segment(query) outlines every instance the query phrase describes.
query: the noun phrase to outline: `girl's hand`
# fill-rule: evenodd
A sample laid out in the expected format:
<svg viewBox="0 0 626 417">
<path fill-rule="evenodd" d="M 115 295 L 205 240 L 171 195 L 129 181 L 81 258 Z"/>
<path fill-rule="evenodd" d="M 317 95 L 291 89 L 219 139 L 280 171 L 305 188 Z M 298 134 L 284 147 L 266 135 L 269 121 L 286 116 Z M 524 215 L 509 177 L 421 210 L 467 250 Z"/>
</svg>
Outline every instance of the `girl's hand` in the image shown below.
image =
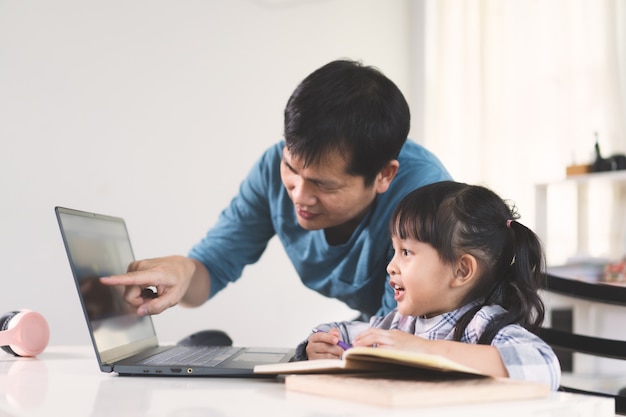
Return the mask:
<svg viewBox="0 0 626 417">
<path fill-rule="evenodd" d="M 425 352 L 428 346 L 429 341 L 420 337 L 398 330 L 386 330 L 374 328 L 371 328 L 358 335 L 353 342 L 353 347 L 361 346 L 365 346 L 387 348 L 410 351 L 418 351 Z"/>
<path fill-rule="evenodd" d="M 342 348 L 337 345 L 341 335 L 338 329 L 334 328 L 327 332 L 319 332 L 311 334 L 308 339 L 308 343 L 306 349 L 307 356 L 309 360 L 320 359 L 340 359 L 344 351 Z"/>
</svg>

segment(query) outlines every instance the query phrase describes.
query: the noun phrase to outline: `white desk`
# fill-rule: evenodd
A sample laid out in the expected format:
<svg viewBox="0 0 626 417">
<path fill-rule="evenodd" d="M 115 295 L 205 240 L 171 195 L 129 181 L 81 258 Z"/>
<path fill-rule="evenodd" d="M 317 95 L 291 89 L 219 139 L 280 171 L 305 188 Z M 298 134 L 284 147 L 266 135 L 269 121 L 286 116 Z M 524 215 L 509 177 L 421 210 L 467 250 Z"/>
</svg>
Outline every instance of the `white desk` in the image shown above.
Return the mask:
<svg viewBox="0 0 626 417">
<path fill-rule="evenodd" d="M 378 416 L 391 417 L 424 415 L 435 417 L 458 416 L 469 417 L 504 416 L 555 416 L 562 417 L 591 416 L 595 417 L 614 416 L 614 404 L 612 399 L 556 393 L 548 399 L 438 407 L 400 408 L 386 408 L 286 391 L 280 379 L 247 379 L 180 377 L 124 377 L 100 372 L 93 352 L 89 346 L 51 346 L 37 358 L 17 358 L 0 351 L 0 417 L 37 416 L 117 416 L 149 417 L 166 416 L 211 416 L 220 417 L 264 415 L 298 417 L 357 417 Z"/>
</svg>

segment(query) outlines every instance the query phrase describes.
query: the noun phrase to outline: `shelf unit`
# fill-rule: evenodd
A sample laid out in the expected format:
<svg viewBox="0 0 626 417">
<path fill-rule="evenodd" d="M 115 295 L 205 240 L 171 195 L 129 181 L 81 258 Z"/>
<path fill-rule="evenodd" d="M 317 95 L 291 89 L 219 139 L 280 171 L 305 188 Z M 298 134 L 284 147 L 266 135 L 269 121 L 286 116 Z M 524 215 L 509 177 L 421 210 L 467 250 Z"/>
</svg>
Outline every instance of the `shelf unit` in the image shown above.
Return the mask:
<svg viewBox="0 0 626 417">
<path fill-rule="evenodd" d="M 616 286 L 608 284 L 581 281 L 549 274 L 548 279 L 547 292 L 570 299 L 571 328 L 562 328 L 553 321 L 542 329 L 541 337 L 554 347 L 563 370 L 561 390 L 612 397 L 615 401 L 616 414 L 626 415 L 626 338 L 622 326 L 626 303 L 626 286 Z M 600 326 L 606 328 L 603 335 L 595 334 Z M 611 317 L 615 323 L 608 326 L 603 326 Z M 605 306 L 614 306 L 611 313 L 606 313 Z M 555 314 L 555 310 L 551 310 L 549 314 Z"/>
<path fill-rule="evenodd" d="M 542 240 L 546 249 L 549 264 L 561 264 L 563 256 L 557 256 L 558 262 L 552 262 L 550 257 L 555 245 L 570 245 L 569 236 L 555 236 L 551 226 L 555 225 L 574 232 L 574 256 L 583 257 L 600 257 L 618 259 L 626 255 L 626 170 L 576 175 L 557 181 L 535 184 L 535 230 Z M 573 194 L 574 205 L 571 212 L 563 209 L 563 206 L 568 207 L 567 202 L 560 197 Z M 596 242 L 600 239 L 604 246 L 598 250 L 594 246 L 594 238 Z M 554 212 L 556 199 L 558 200 L 560 213 Z M 563 192 L 555 197 L 550 194 L 555 190 Z"/>
<path fill-rule="evenodd" d="M 547 310 L 546 323 L 557 328 L 556 317 L 565 317 L 564 312 L 569 316 L 570 331 L 580 334 L 611 339 L 622 348 L 626 335 L 626 330 L 622 324 L 626 313 L 626 286 L 605 284 L 597 281 L 602 269 L 597 269 L 592 275 L 586 269 L 593 260 L 614 261 L 626 256 L 626 171 L 612 171 L 571 176 L 558 181 L 542 183 L 535 186 L 536 209 L 535 230 L 544 243 L 548 266 L 548 286 L 544 294 Z M 564 373 L 564 381 L 575 386 L 581 384 L 580 375 L 590 391 L 609 392 L 619 404 L 620 415 L 626 412 L 626 398 L 618 391 L 626 388 L 626 364 L 614 360 L 576 354 L 570 357 L 573 371 Z M 578 259 L 579 265 L 574 264 L 563 267 L 564 262 Z M 562 277 L 558 272 L 566 272 Z"/>
</svg>

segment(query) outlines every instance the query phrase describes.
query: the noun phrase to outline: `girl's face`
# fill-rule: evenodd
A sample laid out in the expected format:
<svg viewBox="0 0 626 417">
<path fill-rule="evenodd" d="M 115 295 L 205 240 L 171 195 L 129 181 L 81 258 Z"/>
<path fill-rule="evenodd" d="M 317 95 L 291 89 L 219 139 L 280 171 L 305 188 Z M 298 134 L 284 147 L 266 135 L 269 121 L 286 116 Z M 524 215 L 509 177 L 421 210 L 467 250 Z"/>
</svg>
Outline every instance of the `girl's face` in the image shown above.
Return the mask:
<svg viewBox="0 0 626 417">
<path fill-rule="evenodd" d="M 394 256 L 386 268 L 390 276 L 390 284 L 394 290 L 394 297 L 398 304 L 398 310 L 401 314 L 409 316 L 421 316 L 432 317 L 456 309 L 456 297 L 452 286 L 454 278 L 454 266 L 442 263 L 437 251 L 429 244 L 412 239 L 400 239 L 394 236 L 392 240 L 394 251 Z"/>
</svg>

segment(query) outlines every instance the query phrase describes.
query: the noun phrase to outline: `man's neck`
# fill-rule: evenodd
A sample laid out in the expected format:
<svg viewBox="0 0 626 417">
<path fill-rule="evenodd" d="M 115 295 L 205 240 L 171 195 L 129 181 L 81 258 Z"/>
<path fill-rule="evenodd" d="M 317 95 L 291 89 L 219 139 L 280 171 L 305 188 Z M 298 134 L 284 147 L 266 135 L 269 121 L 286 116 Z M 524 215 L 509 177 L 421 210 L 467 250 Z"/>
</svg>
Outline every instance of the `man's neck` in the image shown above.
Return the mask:
<svg viewBox="0 0 626 417">
<path fill-rule="evenodd" d="M 340 225 L 324 229 L 325 236 L 327 243 L 331 246 L 335 246 L 343 244 L 347 242 L 351 237 L 353 233 L 366 215 L 372 206 L 371 204 L 369 207 L 360 214 L 354 218 Z"/>
</svg>

